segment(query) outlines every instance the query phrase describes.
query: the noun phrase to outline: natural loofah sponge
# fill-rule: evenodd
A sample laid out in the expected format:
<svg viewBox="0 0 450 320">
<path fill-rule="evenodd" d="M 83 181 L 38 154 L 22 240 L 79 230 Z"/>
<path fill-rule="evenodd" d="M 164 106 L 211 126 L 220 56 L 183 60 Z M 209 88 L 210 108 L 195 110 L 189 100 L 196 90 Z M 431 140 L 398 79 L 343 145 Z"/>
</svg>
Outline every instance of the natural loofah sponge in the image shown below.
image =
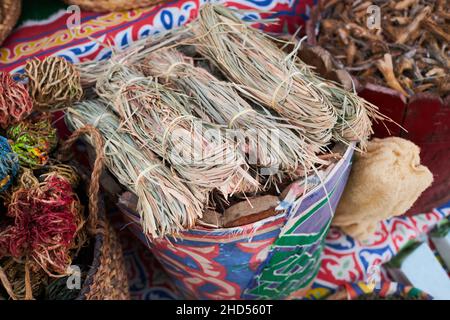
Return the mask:
<svg viewBox="0 0 450 320">
<path fill-rule="evenodd" d="M 367 152 L 356 154 L 353 166 L 349 180 L 334 217 L 333 225 L 341 227 L 344 232 L 357 239 L 364 240 L 375 231 L 377 223 L 382 220 L 405 213 L 413 204 L 424 190 L 430 186 L 433 180 L 432 173 L 424 166 L 420 164 L 419 147 L 407 140 L 396 137 L 381 139 L 375 139 L 368 144 Z"/>
</svg>

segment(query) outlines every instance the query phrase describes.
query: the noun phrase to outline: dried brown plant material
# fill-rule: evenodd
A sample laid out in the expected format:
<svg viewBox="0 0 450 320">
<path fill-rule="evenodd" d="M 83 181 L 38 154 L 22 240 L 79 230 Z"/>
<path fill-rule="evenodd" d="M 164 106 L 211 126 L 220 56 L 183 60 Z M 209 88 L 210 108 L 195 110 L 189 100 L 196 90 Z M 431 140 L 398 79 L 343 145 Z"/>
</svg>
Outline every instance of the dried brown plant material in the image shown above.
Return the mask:
<svg viewBox="0 0 450 320">
<path fill-rule="evenodd" d="M 279 199 L 277 196 L 265 195 L 244 200 L 230 207 L 224 212 L 223 221 L 223 225 L 226 227 L 233 227 L 243 225 L 254 222 L 259 221 L 265 218 L 273 215 L 278 212 L 274 209 L 278 206 Z"/>
<path fill-rule="evenodd" d="M 17 22 L 20 16 L 21 12 L 21 6 L 22 0 L 2 0 L 0 3 L 0 45 L 6 39 L 13 28 Z"/>
<path fill-rule="evenodd" d="M 409 71 L 413 69 L 414 62 L 412 59 L 405 57 L 401 57 L 398 61 L 398 63 L 395 68 L 396 74 L 402 75 L 405 71 Z"/>
<path fill-rule="evenodd" d="M 408 39 L 413 34 L 417 31 L 422 21 L 424 21 L 428 16 L 431 12 L 431 8 L 429 7 L 425 7 L 414 19 L 406 28 L 400 32 L 396 40 L 397 45 L 398 44 L 404 44 Z"/>
<path fill-rule="evenodd" d="M 423 24 L 425 28 L 439 38 L 448 43 L 450 42 L 450 36 L 448 28 L 446 29 L 448 30 L 443 30 L 436 22 L 429 18 L 423 23 Z"/>
<path fill-rule="evenodd" d="M 199 227 L 200 226 L 207 228 L 212 228 L 214 229 L 223 227 L 223 215 L 214 210 L 206 209 L 203 213 L 203 214 L 202 218 L 198 219 L 196 223 Z"/>
<path fill-rule="evenodd" d="M 379 59 L 376 63 L 377 67 L 382 74 L 388 86 L 400 92 L 406 96 L 408 96 L 408 94 L 403 88 L 398 81 L 394 73 L 393 67 L 392 58 L 391 54 L 385 54 L 383 58 L 384 59 Z"/>
<path fill-rule="evenodd" d="M 330 52 L 337 68 L 344 68 L 363 82 L 369 82 L 390 87 L 399 92 L 408 96 L 418 92 L 434 92 L 444 97 L 450 93 L 442 83 L 443 79 L 437 76 L 427 77 L 426 74 L 436 67 L 444 69 L 446 74 L 450 74 L 450 48 L 448 44 L 450 39 L 450 17 L 448 0 L 431 1 L 427 0 L 406 0 L 396 1 L 378 0 L 370 1 L 371 5 L 376 5 L 380 8 L 381 28 L 368 28 L 367 2 L 342 1 L 330 3 L 323 0 L 317 5 L 320 9 L 318 18 L 320 23 L 317 44 Z M 388 73 L 389 84 L 385 75 L 378 69 L 385 67 L 385 54 L 391 54 L 393 72 L 386 68 L 383 73 Z M 351 48 L 352 42 L 356 47 L 356 51 Z M 343 32 L 344 28 L 349 34 Z"/>
<path fill-rule="evenodd" d="M 404 10 L 412 6 L 413 5 L 417 4 L 418 0 L 401 0 L 403 1 L 396 2 L 392 2 L 393 5 L 395 10 Z"/>
<path fill-rule="evenodd" d="M 318 74 L 325 74 L 329 72 L 333 69 L 333 64 L 331 54 L 326 50 L 319 46 L 305 46 L 299 50 L 298 54 L 299 58 L 307 64 L 315 67 Z"/>
<path fill-rule="evenodd" d="M 28 61 L 25 67 L 25 73 L 29 81 L 30 96 L 32 97 L 34 104 L 34 108 L 41 111 L 52 111 L 68 107 L 81 99 L 83 93 L 81 85 L 79 73 L 75 66 L 62 57 L 48 57 L 41 61 L 37 59 L 32 59 Z"/>
</svg>

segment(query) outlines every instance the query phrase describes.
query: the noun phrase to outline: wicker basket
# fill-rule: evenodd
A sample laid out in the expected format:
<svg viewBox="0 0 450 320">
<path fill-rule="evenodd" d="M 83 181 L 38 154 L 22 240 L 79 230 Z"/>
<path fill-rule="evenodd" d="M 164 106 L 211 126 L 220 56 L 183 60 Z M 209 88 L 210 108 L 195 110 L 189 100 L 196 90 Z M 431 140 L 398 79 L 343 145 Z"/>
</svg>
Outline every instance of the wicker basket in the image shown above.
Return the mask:
<svg viewBox="0 0 450 320">
<path fill-rule="evenodd" d="M 20 16 L 21 10 L 21 0 L 0 0 L 0 46 L 8 36 L 14 27 L 18 20 Z"/>
<path fill-rule="evenodd" d="M 87 126 L 73 132 L 70 137 L 66 140 L 63 151 L 69 149 L 80 136 L 85 135 L 90 135 L 93 140 L 96 141 L 96 158 L 93 167 L 88 191 L 89 199 L 89 210 L 88 229 L 95 239 L 94 254 L 93 261 L 77 300 L 130 300 L 128 282 L 122 250 L 117 234 L 114 229 L 108 222 L 106 218 L 104 201 L 102 195 L 99 191 L 100 178 L 103 167 L 104 156 L 103 151 L 103 140 L 99 132 L 93 127 Z"/>
<path fill-rule="evenodd" d="M 98 12 L 107 12 L 128 10 L 140 8 L 147 7 L 154 5 L 159 4 L 164 1 L 160 0 L 100 0 L 64 0 L 67 4 L 71 4 L 80 6 L 82 10 Z"/>
<path fill-rule="evenodd" d="M 107 226 L 104 228 L 105 232 L 98 232 L 95 238 L 94 259 L 80 292 L 76 300 L 130 300 L 127 276 L 121 246 L 117 234 L 111 225 L 107 224 L 103 214 L 103 223 Z M 100 209 L 104 212 L 103 200 L 100 200 Z"/>
</svg>

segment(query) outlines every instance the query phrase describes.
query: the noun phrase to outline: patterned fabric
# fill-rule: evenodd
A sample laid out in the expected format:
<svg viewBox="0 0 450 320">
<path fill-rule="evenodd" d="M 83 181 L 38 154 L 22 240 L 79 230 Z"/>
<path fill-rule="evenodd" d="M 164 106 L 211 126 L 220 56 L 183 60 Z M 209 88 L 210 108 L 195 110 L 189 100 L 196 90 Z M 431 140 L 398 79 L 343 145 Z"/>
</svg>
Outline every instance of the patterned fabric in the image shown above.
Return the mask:
<svg viewBox="0 0 450 320">
<path fill-rule="evenodd" d="M 261 272 L 255 277 L 250 285 L 245 291 L 244 298 L 249 299 L 281 299 L 289 296 L 296 291 L 306 288 L 316 276 L 320 265 L 320 258 L 325 238 L 328 232 L 335 209 L 344 189 L 350 170 L 350 157 L 346 161 L 333 176 L 325 183 L 325 188 L 320 188 L 298 204 L 298 209 L 294 206 L 288 222 L 284 227 L 280 235 L 273 244 L 267 262 Z"/>
<path fill-rule="evenodd" d="M 274 217 L 270 217 L 254 223 L 240 227 L 214 230 L 202 229 L 189 230 L 181 233 L 179 237 L 157 240 L 150 244 L 142 233 L 137 213 L 128 211 L 123 211 L 129 226 L 138 238 L 146 243 L 172 278 L 176 287 L 180 290 L 183 297 L 201 299 L 282 299 L 299 290 L 307 287 L 317 274 L 324 240 L 328 231 L 336 206 L 345 186 L 350 171 L 353 149 L 349 148 L 343 158 L 331 171 L 324 182 L 324 187 L 320 186 L 288 205 L 288 209 Z"/>
<path fill-rule="evenodd" d="M 127 263 L 131 295 L 133 299 L 176 299 L 182 297 L 176 290 L 176 285 L 162 267 L 151 252 L 127 230 L 121 229 L 120 233 L 124 247 L 125 259 Z M 375 256 L 387 258 L 387 254 L 383 254 L 384 250 L 389 250 L 389 256 L 394 256 L 410 240 L 420 238 L 423 232 L 431 230 L 438 220 L 450 215 L 450 203 L 430 213 L 413 217 L 406 217 L 401 219 L 401 223 L 396 223 L 387 220 L 383 225 L 390 225 L 392 229 L 384 229 L 390 232 L 389 239 L 396 239 L 397 247 L 392 248 L 388 246 L 378 251 Z M 340 286 L 354 282 L 361 282 L 366 291 L 370 288 L 365 281 L 378 279 L 370 279 L 370 270 L 375 270 L 374 265 L 380 266 L 381 258 L 364 260 L 364 267 L 354 268 L 347 272 L 348 277 L 344 277 L 345 272 L 336 271 L 335 276 L 329 276 L 325 282 L 323 274 L 329 274 L 327 263 L 322 263 L 317 277 L 313 285 L 313 289 L 309 291 L 307 299 L 321 299 L 335 292 Z M 335 261 L 335 266 L 340 260 L 339 250 L 336 250 L 336 239 L 337 229 L 333 229 L 325 240 L 325 249 L 328 261 Z M 354 257 L 360 253 L 371 249 L 370 245 L 367 249 L 362 243 L 347 249 L 347 256 L 351 256 L 353 251 Z M 354 243 L 354 239 L 341 235 L 349 243 Z M 385 276 L 381 275 L 382 284 L 387 279 Z M 343 264 L 343 270 L 349 268 Z"/>
<path fill-rule="evenodd" d="M 210 1 L 204 0 L 178 0 L 168 2 L 152 8 L 102 14 L 86 12 L 81 12 L 81 27 L 68 29 L 67 24 L 73 22 L 73 13 L 60 10 L 44 21 L 33 21 L 27 22 L 17 29 L 6 41 L 0 51 L 0 69 L 12 72 L 21 72 L 26 59 L 33 57 L 42 58 L 49 55 L 55 55 L 62 56 L 74 63 L 89 60 L 101 60 L 110 56 L 111 50 L 108 45 L 113 45 L 117 48 L 123 48 L 136 40 L 183 25 L 196 16 L 201 5 Z M 233 1 L 211 1 L 225 3 L 227 6 L 249 10 L 244 19 L 279 18 L 278 22 L 265 25 L 259 23 L 255 26 L 270 32 L 295 32 L 307 17 L 313 0 L 237 0 Z"/>
<path fill-rule="evenodd" d="M 372 238 L 362 243 L 353 239 L 345 234 L 337 228 L 331 228 L 322 257 L 321 267 L 312 289 L 309 295 L 310 298 L 321 298 L 335 291 L 337 287 L 348 282 L 367 281 L 377 277 L 380 279 L 386 279 L 381 269 L 381 265 L 389 260 L 394 256 L 411 240 L 419 238 L 425 233 L 429 232 L 439 221 L 450 215 L 450 202 L 443 206 L 426 214 L 422 214 L 410 217 L 396 217 L 380 223 L 376 232 Z"/>
<path fill-rule="evenodd" d="M 409 286 L 405 286 L 401 284 L 393 282 L 386 282 L 382 283 L 379 287 L 369 286 L 363 282 L 359 282 L 357 283 L 345 284 L 345 291 L 346 291 L 348 300 L 354 300 L 359 299 L 373 295 L 383 298 L 389 299 L 389 297 L 401 297 L 405 299 L 432 300 L 433 298 L 428 294 L 416 288 Z"/>
</svg>

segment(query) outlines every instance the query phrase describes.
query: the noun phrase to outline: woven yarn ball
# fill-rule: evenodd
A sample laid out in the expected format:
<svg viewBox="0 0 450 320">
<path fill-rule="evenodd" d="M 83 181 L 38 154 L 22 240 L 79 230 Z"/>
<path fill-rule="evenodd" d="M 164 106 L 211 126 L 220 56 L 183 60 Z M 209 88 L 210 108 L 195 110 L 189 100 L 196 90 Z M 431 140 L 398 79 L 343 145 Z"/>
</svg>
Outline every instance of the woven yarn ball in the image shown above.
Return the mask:
<svg viewBox="0 0 450 320">
<path fill-rule="evenodd" d="M 20 121 L 30 114 L 33 106 L 32 101 L 26 88 L 24 85 L 13 80 L 9 74 L 5 72 L 0 72 L 0 126 L 5 128 L 9 125 Z"/>
<path fill-rule="evenodd" d="M 58 140 L 56 130 L 52 125 L 50 117 L 48 115 L 44 115 L 36 119 L 28 119 L 10 127 L 7 132 L 8 138 L 12 141 L 11 144 L 12 150 L 18 155 L 20 164 L 31 169 L 38 168 L 46 164 L 47 164 L 51 151 L 56 147 Z"/>
<path fill-rule="evenodd" d="M 7 190 L 11 185 L 13 180 L 17 174 L 19 169 L 19 162 L 17 154 L 14 153 L 8 141 L 5 137 L 0 136 L 0 192 Z"/>
<path fill-rule="evenodd" d="M 25 69 L 25 73 L 29 81 L 30 94 L 33 100 L 35 109 L 42 111 L 53 111 L 65 108 L 70 106 L 75 102 L 80 100 L 83 93 L 79 73 L 75 66 L 62 57 L 48 57 L 41 61 L 37 59 L 28 60 Z"/>
<path fill-rule="evenodd" d="M 84 240 L 80 242 L 79 237 L 83 234 L 82 227 L 84 223 L 81 204 L 69 181 L 55 174 L 51 174 L 42 182 L 30 188 L 20 188 L 14 192 L 6 215 L 14 219 L 12 224 L 1 230 L 3 241 L 3 250 L 0 249 L 0 253 L 20 260 L 27 256 L 33 263 L 32 270 L 36 272 L 42 268 L 49 274 L 65 275 L 72 260 L 72 256 L 70 250 L 79 248 L 83 244 Z"/>
</svg>

